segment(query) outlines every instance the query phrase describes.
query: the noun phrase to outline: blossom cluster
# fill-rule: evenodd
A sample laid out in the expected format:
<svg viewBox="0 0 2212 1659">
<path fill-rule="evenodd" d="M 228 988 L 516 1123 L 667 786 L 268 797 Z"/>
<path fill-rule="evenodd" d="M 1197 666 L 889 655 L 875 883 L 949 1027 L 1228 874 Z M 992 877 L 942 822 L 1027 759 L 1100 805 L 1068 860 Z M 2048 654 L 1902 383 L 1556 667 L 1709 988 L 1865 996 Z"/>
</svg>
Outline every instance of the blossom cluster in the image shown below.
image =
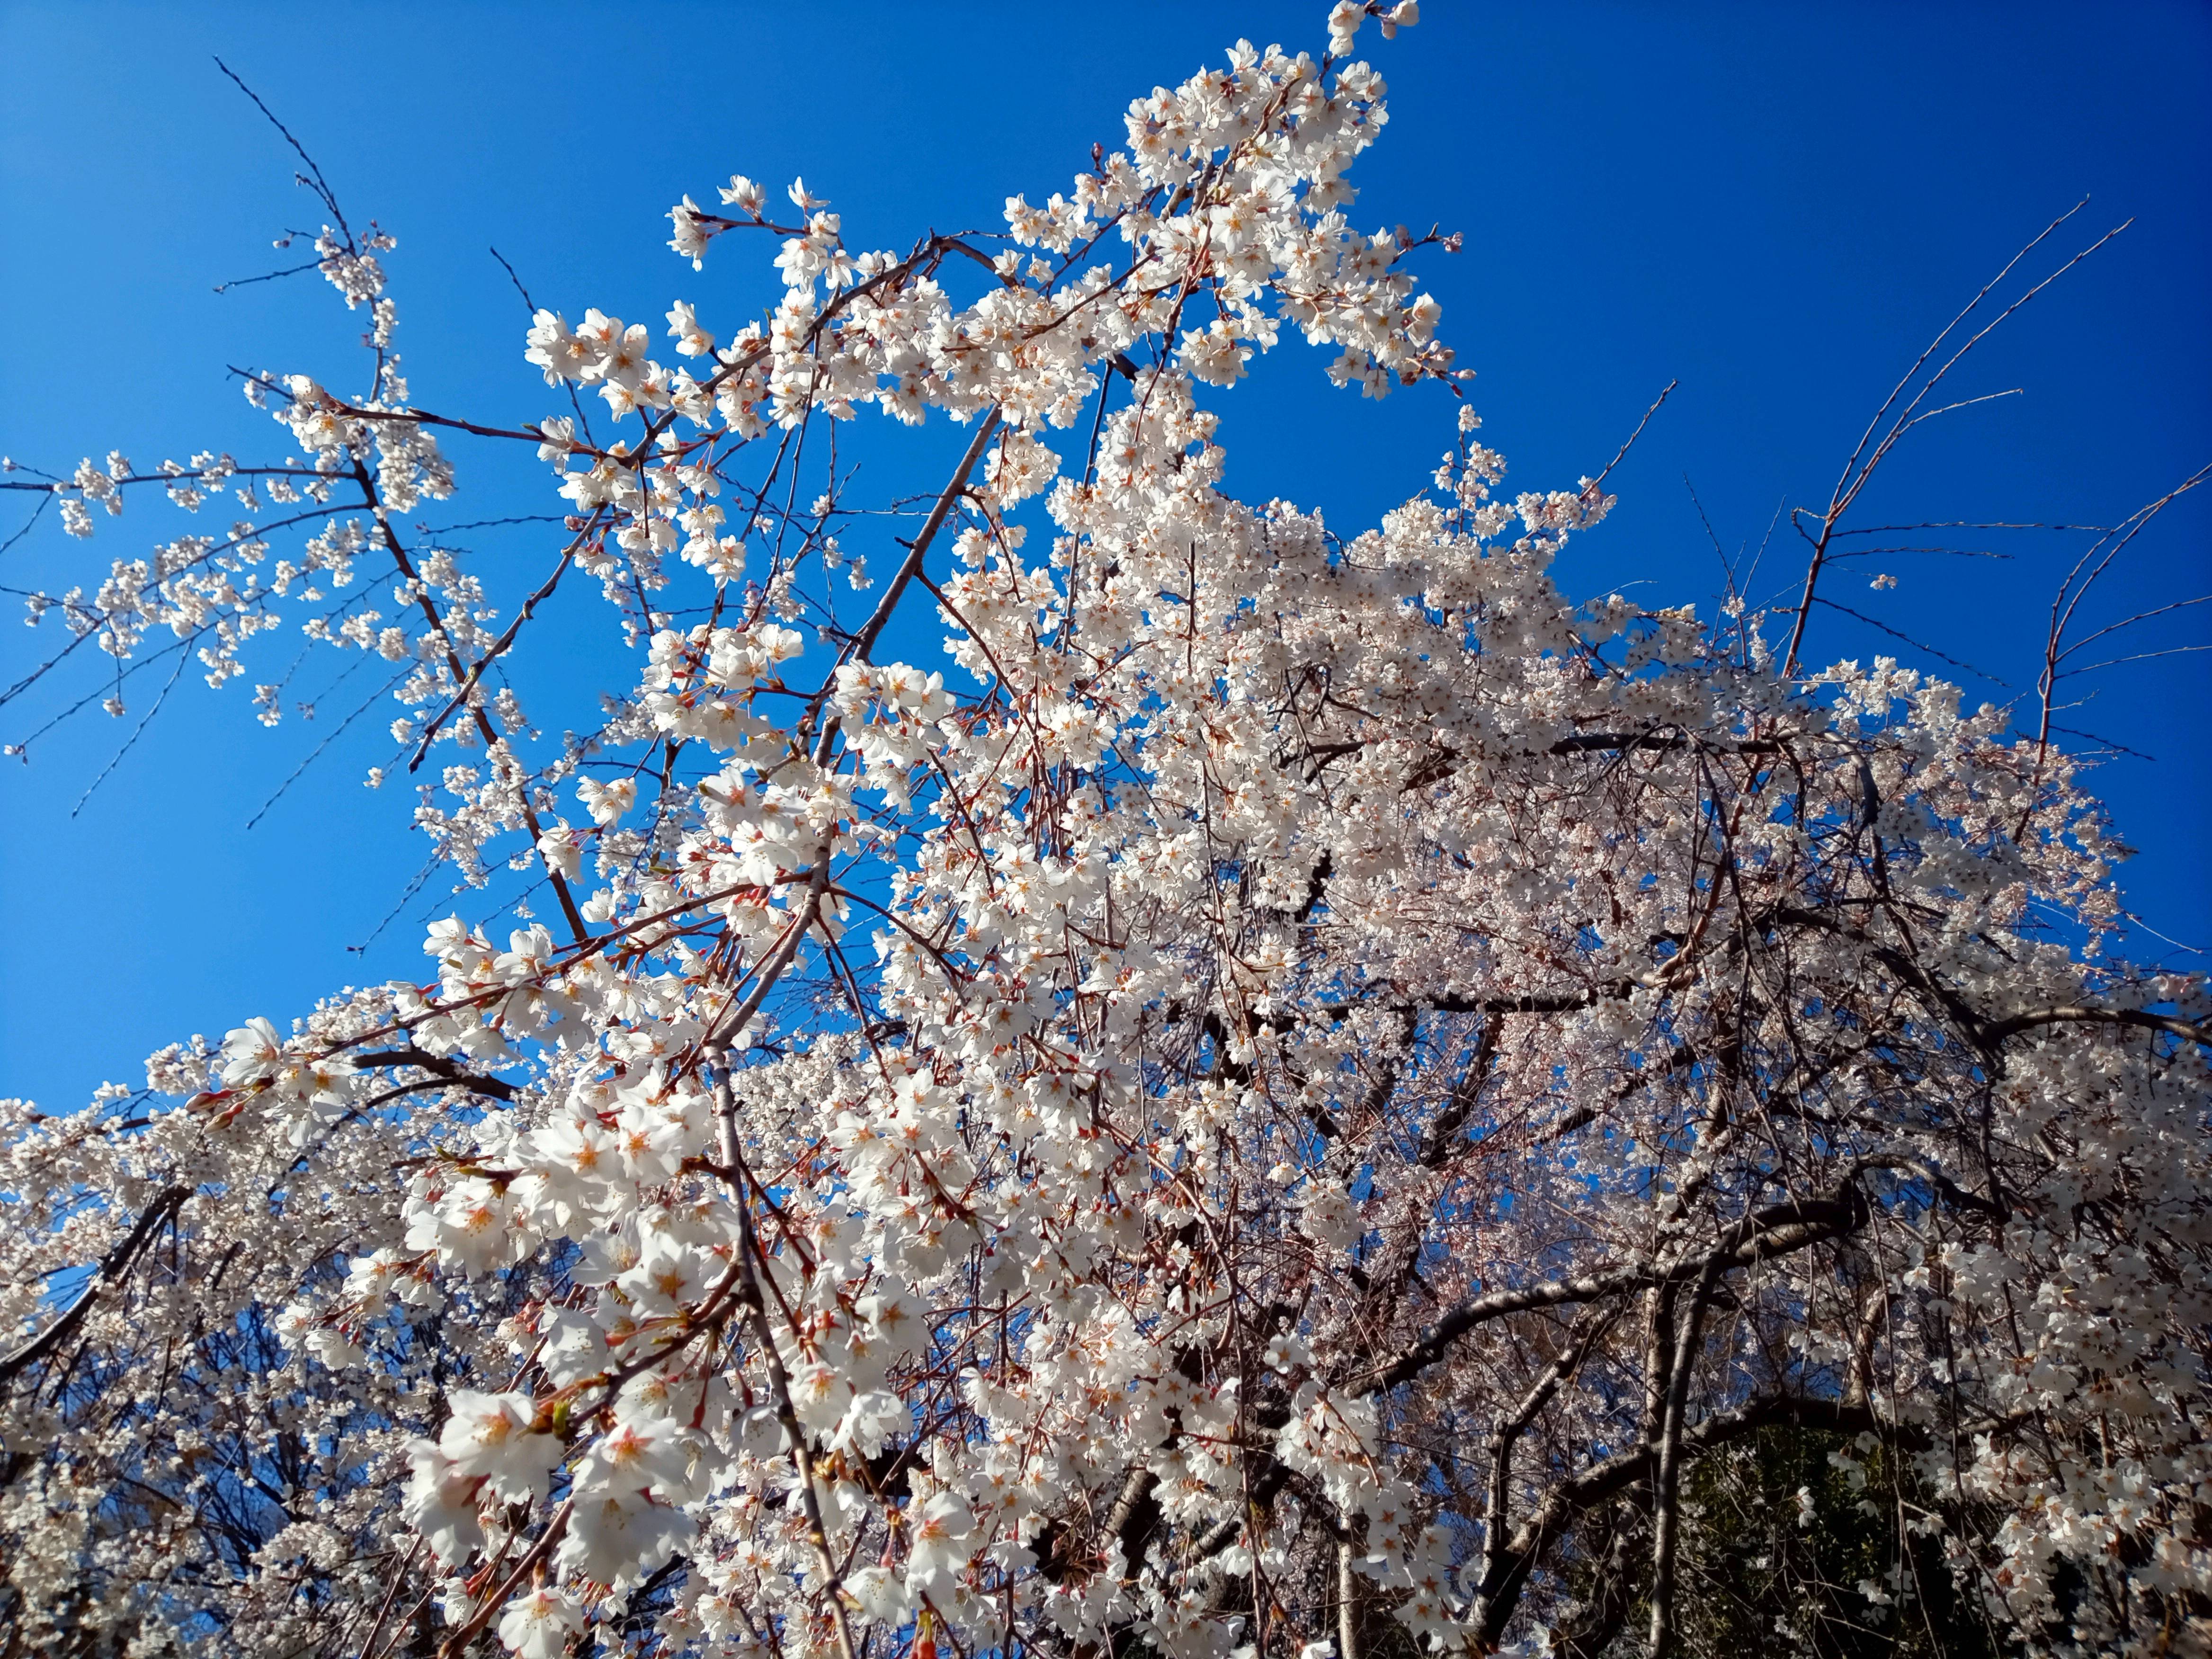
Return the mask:
<svg viewBox="0 0 2212 1659">
<path fill-rule="evenodd" d="M 400 663 L 401 744 L 452 755 L 416 819 L 464 879 L 526 867 L 558 915 L 429 928 L 423 972 L 154 1055 L 144 1097 L 61 1118 L 12 1102 L 0 1156 L 7 1353 L 0 1606 L 33 1633 L 104 1630 L 146 1650 L 580 1650 L 790 1656 L 1096 1650 L 1139 1640 L 1176 1659 L 1340 1650 L 1384 1620 L 1435 1649 L 1589 1640 L 1604 1621 L 1599 1526 L 1669 1527 L 1679 1462 L 1776 1422 L 1822 1425 L 1910 1460 L 1954 1568 L 1990 1619 L 2052 1651 L 2149 1650 L 2212 1596 L 2204 1332 L 2212 1321 L 2205 983 L 2104 955 L 2118 848 L 2069 762 L 1893 660 L 1781 672 L 1760 617 L 1563 597 L 1553 564 L 1613 504 L 1601 481 L 1513 495 L 1463 403 L 1419 495 L 1349 538 L 1297 506 L 1228 496 L 1217 396 L 1291 326 L 1345 386 L 1466 392 L 1400 233 L 1355 231 L 1346 172 L 1386 124 L 1382 77 L 1349 55 L 1367 18 L 1396 33 L 1418 10 L 1345 1 L 1323 59 L 1258 47 L 1130 105 L 1124 147 L 1038 205 L 1009 198 L 1006 234 L 862 252 L 802 180 L 787 225 L 748 178 L 672 211 L 673 252 L 696 266 L 723 235 L 768 232 L 781 294 L 766 318 L 722 329 L 678 300 L 663 336 L 598 309 L 536 313 L 523 351 L 567 410 L 511 430 L 416 408 L 398 374 L 378 251 L 326 234 L 325 275 L 375 316 L 371 396 L 254 376 L 300 455 L 268 469 L 210 454 L 155 475 L 188 511 L 230 489 L 255 517 L 56 601 L 120 659 L 165 627 L 225 678 L 295 585 L 315 604 L 370 564 L 390 575 L 392 619 L 352 600 L 308 621 L 309 636 Z M 548 592 L 573 564 L 597 577 L 633 648 L 599 732 L 544 745 L 496 676 L 530 617 L 396 520 L 454 484 L 440 434 L 534 445 L 562 505 Z M 866 579 L 838 475 L 798 507 L 804 434 L 868 410 L 967 434 L 960 465 Z M 142 478 L 118 455 L 60 492 L 72 532 Z M 892 617 L 937 619 L 942 663 L 878 659 Z M 877 597 L 856 625 L 823 598 L 832 570 Z M 262 568 L 284 523 L 312 524 L 302 559 Z"/>
</svg>

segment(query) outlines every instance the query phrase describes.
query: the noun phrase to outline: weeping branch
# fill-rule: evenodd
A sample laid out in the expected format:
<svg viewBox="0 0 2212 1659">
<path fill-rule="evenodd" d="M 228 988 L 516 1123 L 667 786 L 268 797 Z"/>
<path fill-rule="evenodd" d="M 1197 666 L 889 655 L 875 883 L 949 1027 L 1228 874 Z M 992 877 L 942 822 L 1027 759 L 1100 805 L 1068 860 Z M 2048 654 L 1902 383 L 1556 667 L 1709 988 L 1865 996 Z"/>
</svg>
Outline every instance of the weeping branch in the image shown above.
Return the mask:
<svg viewBox="0 0 2212 1659">
<path fill-rule="evenodd" d="M 160 1193 L 142 1213 L 130 1232 L 102 1257 L 93 1279 L 76 1302 L 38 1336 L 0 1359 L 0 1392 L 3 1392 L 19 1374 L 58 1350 L 80 1327 L 100 1297 L 123 1283 L 140 1255 L 164 1223 L 173 1218 L 191 1190 L 182 1185 L 171 1185 Z"/>
</svg>

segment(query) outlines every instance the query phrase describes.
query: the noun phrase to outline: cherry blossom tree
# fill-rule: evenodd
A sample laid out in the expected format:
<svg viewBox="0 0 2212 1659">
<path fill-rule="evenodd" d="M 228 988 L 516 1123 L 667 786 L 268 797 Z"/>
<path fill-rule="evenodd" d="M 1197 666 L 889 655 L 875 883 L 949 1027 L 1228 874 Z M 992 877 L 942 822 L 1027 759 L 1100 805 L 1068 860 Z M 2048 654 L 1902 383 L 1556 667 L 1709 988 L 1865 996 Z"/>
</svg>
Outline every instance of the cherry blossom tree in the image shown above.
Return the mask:
<svg viewBox="0 0 2212 1659">
<path fill-rule="evenodd" d="M 523 348 L 546 382 L 543 417 L 510 427 L 416 406 L 401 372 L 384 233 L 350 224 L 323 178 L 315 265 L 369 325 L 362 391 L 256 371 L 243 389 L 283 428 L 276 455 L 9 478 L 82 537 L 156 489 L 191 513 L 244 515 L 119 558 L 94 587 L 33 603 L 118 665 L 188 649 L 219 686 L 277 629 L 392 665 L 404 772 L 429 766 L 415 820 L 462 879 L 534 867 L 547 915 L 493 939 L 455 918 L 430 927 L 424 978 L 349 989 L 152 1055 L 146 1085 L 58 1115 L 10 1101 L 0 1143 L 0 1610 L 10 1654 L 732 1653 L 750 1659 L 1276 1656 L 1682 1650 L 1698 1588 L 1685 1514 L 1761 1436 L 1796 1435 L 1896 1545 L 1852 1593 L 1863 1626 L 1904 1631 L 1938 1597 L 2028 1651 L 2181 1653 L 2212 1640 L 2206 983 L 2118 958 L 2112 831 L 2057 738 L 1890 660 L 1815 665 L 1806 629 L 1864 485 L 1979 334 L 1971 311 L 1899 386 L 1820 513 L 1795 608 L 1660 609 L 1561 595 L 1550 567 L 1612 504 L 1604 479 L 1510 495 L 1415 270 L 1451 238 L 1354 229 L 1346 171 L 1384 128 L 1384 84 L 1356 39 L 1416 15 L 1345 0 L 1321 58 L 1240 43 L 1219 65 L 1141 98 L 1067 192 L 1007 200 L 1005 230 L 860 252 L 826 201 L 738 177 L 673 209 L 671 247 L 692 265 L 767 238 L 784 292 L 764 319 L 536 313 Z M 1225 496 L 1218 404 L 1287 331 L 1318 348 L 1339 385 L 1450 404 L 1400 507 L 1349 538 L 1294 504 Z M 501 594 L 404 520 L 455 488 L 459 444 L 532 446 L 561 501 L 538 582 Z M 541 738 L 517 690 L 532 617 L 559 585 L 596 582 L 632 646 L 596 731 Z M 834 434 L 879 416 L 966 435 L 942 489 L 887 521 L 853 501 Z M 945 659 L 898 662 L 886 645 L 930 625 Z M 2085 555 L 2074 592 L 2141 526 L 2139 514 Z M 2074 644 L 2055 619 L 2045 708 Z"/>
</svg>

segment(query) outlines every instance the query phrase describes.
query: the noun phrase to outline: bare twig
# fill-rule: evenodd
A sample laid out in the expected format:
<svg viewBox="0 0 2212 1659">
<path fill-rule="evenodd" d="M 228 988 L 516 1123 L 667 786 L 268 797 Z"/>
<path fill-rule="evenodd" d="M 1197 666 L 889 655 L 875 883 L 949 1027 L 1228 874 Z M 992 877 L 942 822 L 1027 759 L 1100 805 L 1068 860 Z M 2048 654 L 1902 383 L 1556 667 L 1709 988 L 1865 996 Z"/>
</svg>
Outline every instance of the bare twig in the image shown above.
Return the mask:
<svg viewBox="0 0 2212 1659">
<path fill-rule="evenodd" d="M 2130 219 L 2111 229 L 2020 296 L 1962 343 L 1906 399 L 1905 395 L 1924 368 L 1954 332 L 2024 258 L 2087 204 L 2086 198 L 2026 244 L 1923 349 L 1879 408 L 1845 464 L 1826 510 L 1817 516 L 1817 535 L 1799 529 L 1811 545 L 1807 571 L 1779 676 L 1787 680 L 1796 670 L 1820 578 L 1842 520 L 1888 453 L 1910 429 L 1924 419 L 1988 398 L 1971 398 L 1923 412 L 1920 407 L 1954 368 L 1996 327 L 2076 265 L 2128 228 Z"/>
<path fill-rule="evenodd" d="M 1679 380 L 1670 380 L 1645 412 L 1629 437 L 1598 475 L 1583 486 L 1583 494 L 1586 499 L 1595 499 L 1601 489 L 1605 479 L 1628 453 L 1650 421 L 1679 384 Z"/>
</svg>

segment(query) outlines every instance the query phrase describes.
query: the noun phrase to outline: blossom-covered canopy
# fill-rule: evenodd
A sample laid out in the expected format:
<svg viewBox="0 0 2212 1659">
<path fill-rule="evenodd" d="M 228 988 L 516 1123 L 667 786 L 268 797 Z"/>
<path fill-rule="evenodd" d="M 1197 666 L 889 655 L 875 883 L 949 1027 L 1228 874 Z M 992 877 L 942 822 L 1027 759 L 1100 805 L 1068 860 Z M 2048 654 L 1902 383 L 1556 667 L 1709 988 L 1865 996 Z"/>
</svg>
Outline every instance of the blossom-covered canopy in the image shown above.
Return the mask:
<svg viewBox="0 0 2212 1659">
<path fill-rule="evenodd" d="M 1564 598 L 1552 563 L 1611 503 L 1602 483 L 1508 495 L 1413 258 L 1445 238 L 1354 229 L 1346 170 L 1385 125 L 1382 77 L 1352 55 L 1362 19 L 1415 16 L 1346 0 L 1322 59 L 1241 42 L 1221 64 L 1130 105 L 1124 142 L 1041 204 L 1009 198 L 1006 232 L 860 252 L 803 181 L 782 207 L 745 177 L 672 211 L 674 251 L 696 266 L 722 236 L 768 231 L 784 294 L 764 320 L 538 313 L 526 340 L 547 412 L 518 428 L 416 407 L 399 372 L 382 233 L 356 234 L 327 192 L 320 269 L 371 322 L 368 393 L 253 374 L 293 453 L 267 465 L 86 464 L 53 494 L 76 534 L 149 481 L 196 512 L 237 500 L 232 530 L 184 535 L 52 604 L 118 660 L 168 634 L 222 683 L 279 626 L 394 665 L 402 751 L 431 765 L 416 821 L 463 877 L 532 863 L 548 916 L 494 939 L 455 918 L 430 928 L 426 979 L 358 988 L 152 1057 L 148 1090 L 59 1116 L 10 1102 L 0 1153 L 0 1617 L 54 1652 L 402 1653 L 865 1655 L 1320 1655 L 1401 1644 L 1595 1654 L 1635 1616 L 1675 1641 L 1688 1472 L 1764 1431 L 1820 1432 L 1923 1549 L 1858 1591 L 1872 1625 L 1942 1590 L 2039 1650 L 2166 1652 L 2206 1634 L 2207 990 L 2109 957 L 2113 844 L 2070 759 L 1892 660 L 1808 669 L 1790 618 Z M 1323 349 L 1338 383 L 1454 403 L 1403 506 L 1348 538 L 1294 504 L 1224 495 L 1218 404 L 1285 331 Z M 539 586 L 502 595 L 404 521 L 455 484 L 443 443 L 536 445 L 566 516 Z M 516 689 L 533 611 L 573 570 L 599 583 L 635 647 L 597 732 L 539 739 Z M 972 434 L 944 488 L 886 525 L 860 512 L 824 434 L 871 409 Z M 888 660 L 892 619 L 941 625 L 943 659 Z"/>
</svg>

